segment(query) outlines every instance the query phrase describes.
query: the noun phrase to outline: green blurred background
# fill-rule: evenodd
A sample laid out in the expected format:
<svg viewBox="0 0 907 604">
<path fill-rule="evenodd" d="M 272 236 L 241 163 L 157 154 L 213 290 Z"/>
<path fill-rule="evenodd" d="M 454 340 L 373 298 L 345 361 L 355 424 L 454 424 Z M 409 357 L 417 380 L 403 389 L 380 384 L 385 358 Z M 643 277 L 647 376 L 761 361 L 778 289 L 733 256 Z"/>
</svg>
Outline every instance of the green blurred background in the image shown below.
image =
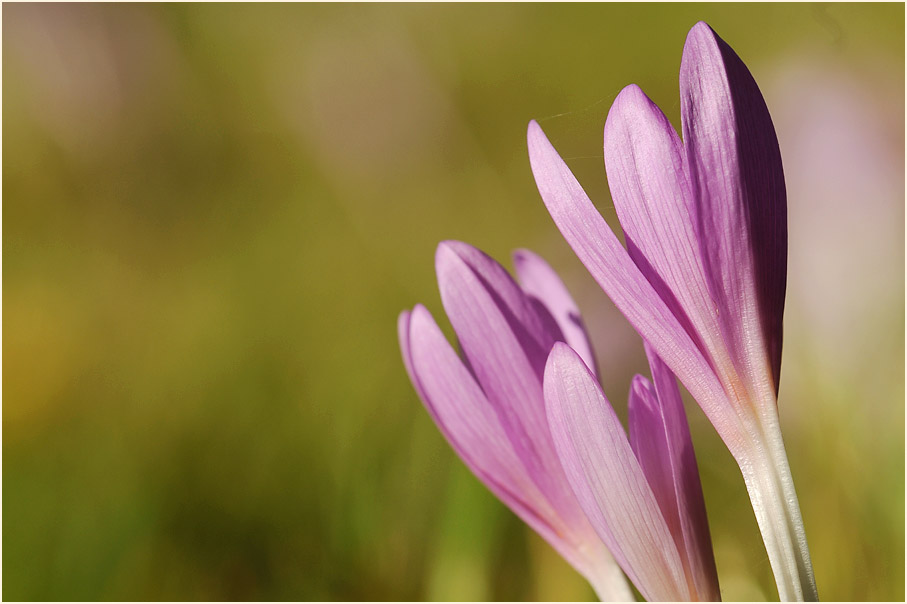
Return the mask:
<svg viewBox="0 0 907 604">
<path fill-rule="evenodd" d="M 606 391 L 623 415 L 631 375 L 647 370 L 639 340 L 560 239 L 534 188 L 524 145 L 527 122 L 537 118 L 613 226 L 617 226 L 602 169 L 601 130 L 609 105 L 621 87 L 635 81 L 678 123 L 677 72 L 686 31 L 706 19 L 745 59 L 765 93 L 781 142 L 790 196 L 791 251 L 780 410 L 822 599 L 904 600 L 904 5 L 755 5 L 114 5 L 5 4 L 3 8 L 3 598 L 8 599 L 206 599 L 255 600 L 588 599 L 593 593 L 577 575 L 473 478 L 448 447 L 413 393 L 398 355 L 396 314 L 420 301 L 443 318 L 433 272 L 433 248 L 444 238 L 468 240 L 508 264 L 511 249 L 526 246 L 542 254 L 559 270 L 580 303 L 595 338 Z M 697 407 L 689 407 L 725 600 L 776 598 L 774 583 L 738 469 Z"/>
</svg>

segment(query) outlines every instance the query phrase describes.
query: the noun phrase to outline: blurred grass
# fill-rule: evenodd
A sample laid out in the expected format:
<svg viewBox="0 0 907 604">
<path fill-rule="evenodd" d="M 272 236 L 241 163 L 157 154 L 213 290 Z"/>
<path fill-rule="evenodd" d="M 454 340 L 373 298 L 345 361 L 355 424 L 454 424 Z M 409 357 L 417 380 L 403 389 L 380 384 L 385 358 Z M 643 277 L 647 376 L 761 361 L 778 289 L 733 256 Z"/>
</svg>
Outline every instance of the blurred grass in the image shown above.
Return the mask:
<svg viewBox="0 0 907 604">
<path fill-rule="evenodd" d="M 3 302 L 5 370 L 3 380 L 3 598 L 15 600 L 246 600 L 587 599 L 593 594 L 571 569 L 483 488 L 455 458 L 419 403 L 398 360 L 396 313 L 420 301 L 441 315 L 431 259 L 439 239 L 463 238 L 504 261 L 515 247 L 532 247 L 562 271 L 595 334 L 606 388 L 616 402 L 644 363 L 638 341 L 558 236 L 535 192 L 525 153 L 525 124 L 537 118 L 614 226 L 601 165 L 600 132 L 610 102 L 622 86 L 635 81 L 678 123 L 677 71 L 686 30 L 704 18 L 741 54 L 760 82 L 791 57 L 809 55 L 859 73 L 872 96 L 891 99 L 900 121 L 891 125 L 892 151 L 903 167 L 904 9 L 902 5 L 242 5 L 6 5 L 3 9 Z M 890 271 L 890 299 L 864 320 L 874 339 L 859 345 L 840 342 L 847 372 L 830 374 L 814 357 L 823 353 L 803 332 L 788 344 L 781 404 L 786 436 L 823 600 L 904 600 L 903 257 L 875 271 Z M 739 473 L 701 413 L 690 409 L 725 599 L 776 597 L 771 574 Z M 784 89 L 765 90 L 770 109 L 783 99 Z M 903 225 L 903 181 L 892 218 Z"/>
</svg>

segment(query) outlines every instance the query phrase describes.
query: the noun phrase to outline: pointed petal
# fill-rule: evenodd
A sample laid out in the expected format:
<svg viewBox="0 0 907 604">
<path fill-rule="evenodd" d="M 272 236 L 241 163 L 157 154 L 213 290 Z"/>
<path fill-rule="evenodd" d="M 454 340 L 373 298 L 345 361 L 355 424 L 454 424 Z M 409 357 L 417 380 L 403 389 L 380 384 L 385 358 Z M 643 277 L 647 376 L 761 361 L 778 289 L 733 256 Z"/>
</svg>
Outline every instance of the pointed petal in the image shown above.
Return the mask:
<svg viewBox="0 0 907 604">
<path fill-rule="evenodd" d="M 531 298 L 538 300 L 550 313 L 558 325 L 566 343 L 578 353 L 589 368 L 597 375 L 597 367 L 592 346 L 578 307 L 561 279 L 545 260 L 529 250 L 521 249 L 515 251 L 513 255 L 515 270 L 523 291 Z"/>
<path fill-rule="evenodd" d="M 635 84 L 622 89 L 610 109 L 604 131 L 604 157 L 610 191 L 627 243 L 627 249 L 631 257 L 690 335 L 708 357 L 723 353 L 724 347 L 715 309 L 710 297 L 699 253 L 699 244 L 690 214 L 692 199 L 683 163 L 683 148 L 679 136 L 659 108 Z"/>
<path fill-rule="evenodd" d="M 678 376 L 700 405 L 732 452 L 741 450 L 746 432 L 729 406 L 726 394 L 709 363 L 676 317 L 631 259 L 535 121 L 529 124 L 528 141 L 531 167 L 541 196 L 560 231 L 593 277 L 637 331 L 658 353 Z"/>
<path fill-rule="evenodd" d="M 695 600 L 716 601 L 720 599 L 717 575 L 699 474 L 688 426 L 679 389 L 674 376 L 649 346 L 645 346 L 655 384 L 641 376 L 634 377 L 629 400 L 629 421 L 630 443 L 657 500 L 683 560 L 685 569 L 696 591 Z"/>
<path fill-rule="evenodd" d="M 461 241 L 447 240 L 440 243 L 436 252 L 436 269 L 440 258 L 455 256 L 470 269 L 489 291 L 494 291 L 495 303 L 510 320 L 523 326 L 526 332 L 539 347 L 543 349 L 545 358 L 554 341 L 561 338 L 560 330 L 548 314 L 539 316 L 537 309 L 527 298 L 524 292 L 502 265 L 479 249 Z M 540 375 L 544 365 L 543 359 Z"/>
<path fill-rule="evenodd" d="M 752 383 L 776 396 L 780 373 L 782 322 L 787 270 L 787 219 L 786 196 L 780 152 L 772 121 L 758 86 L 737 54 L 702 21 L 691 29 L 684 46 L 680 77 L 682 129 L 695 210 L 695 221 L 710 291 L 716 303 L 725 339 L 737 366 Z"/>
<path fill-rule="evenodd" d="M 595 379 L 578 355 L 564 343 L 557 343 L 551 352 L 545 372 L 545 400 L 555 445 L 571 485 L 591 523 L 623 569 L 647 600 L 688 601 L 690 597 L 679 554 L 650 487 L 631 449 L 621 425 Z"/>
<path fill-rule="evenodd" d="M 418 304 L 409 317 L 408 342 L 402 347 L 409 350 L 414 385 L 433 419 L 454 450 L 479 479 L 500 499 L 546 539 L 557 541 L 557 531 L 552 528 L 548 520 L 552 516 L 550 506 L 538 491 L 507 436 L 498 416 L 472 375 L 466 368 L 442 333 L 427 309 Z"/>
<path fill-rule="evenodd" d="M 545 413 L 542 386 L 544 367 L 551 346 L 563 337 L 554 320 L 546 311 L 544 319 L 503 267 L 478 249 L 461 242 L 442 242 L 436 252 L 436 267 L 442 302 L 470 366 L 490 405 L 495 411 L 512 446 L 536 486 L 567 525 L 577 526 L 583 515 L 572 494 L 554 450 Z"/>
</svg>

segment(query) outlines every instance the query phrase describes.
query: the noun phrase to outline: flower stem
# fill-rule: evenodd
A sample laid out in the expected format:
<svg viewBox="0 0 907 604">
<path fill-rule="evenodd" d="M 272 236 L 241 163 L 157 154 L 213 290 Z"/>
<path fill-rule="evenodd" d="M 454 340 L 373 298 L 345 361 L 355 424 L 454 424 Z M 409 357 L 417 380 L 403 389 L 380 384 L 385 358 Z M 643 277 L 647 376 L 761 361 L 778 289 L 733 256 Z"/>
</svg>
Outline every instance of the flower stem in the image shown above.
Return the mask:
<svg viewBox="0 0 907 604">
<path fill-rule="evenodd" d="M 781 434 L 777 413 L 773 410 L 760 421 L 763 437 L 755 448 L 750 450 L 748 455 L 738 459 L 776 581 L 780 601 L 818 601 L 818 594 L 797 497 L 793 483 L 789 464 Z"/>
<path fill-rule="evenodd" d="M 628 582 L 620 568 L 615 562 L 610 564 L 601 566 L 594 575 L 587 575 L 587 579 L 593 588 L 597 596 L 601 602 L 634 602 L 636 599 L 631 590 Z"/>
</svg>

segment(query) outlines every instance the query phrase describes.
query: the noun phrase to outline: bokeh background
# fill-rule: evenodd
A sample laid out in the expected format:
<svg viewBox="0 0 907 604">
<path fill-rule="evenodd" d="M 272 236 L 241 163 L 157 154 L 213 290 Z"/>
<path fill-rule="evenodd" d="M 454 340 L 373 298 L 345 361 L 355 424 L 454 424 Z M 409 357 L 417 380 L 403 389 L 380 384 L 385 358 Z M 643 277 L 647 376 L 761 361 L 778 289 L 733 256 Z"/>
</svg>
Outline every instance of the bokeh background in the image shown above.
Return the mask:
<svg viewBox="0 0 907 604">
<path fill-rule="evenodd" d="M 406 378 L 396 340 L 396 314 L 420 301 L 443 316 L 433 273 L 433 249 L 442 238 L 464 239 L 507 263 L 514 247 L 532 247 L 561 271 L 593 330 L 606 390 L 622 415 L 632 373 L 647 370 L 640 342 L 558 235 L 535 191 L 525 148 L 526 123 L 537 118 L 607 218 L 616 227 L 602 165 L 601 130 L 609 105 L 621 87 L 635 81 L 679 124 L 677 76 L 685 32 L 703 18 L 740 53 L 761 85 L 778 129 L 790 195 L 790 265 L 781 405 L 783 427 L 823 600 L 904 600 L 904 6 L 899 4 L 617 5 L 96 5 L 3 5 L 3 598 L 16 600 L 171 599 L 257 600 L 588 599 L 594 594 L 579 577 L 465 470 L 424 411 Z M 689 408 L 725 600 L 776 598 L 777 593 L 738 469 L 698 409 Z"/>
</svg>

